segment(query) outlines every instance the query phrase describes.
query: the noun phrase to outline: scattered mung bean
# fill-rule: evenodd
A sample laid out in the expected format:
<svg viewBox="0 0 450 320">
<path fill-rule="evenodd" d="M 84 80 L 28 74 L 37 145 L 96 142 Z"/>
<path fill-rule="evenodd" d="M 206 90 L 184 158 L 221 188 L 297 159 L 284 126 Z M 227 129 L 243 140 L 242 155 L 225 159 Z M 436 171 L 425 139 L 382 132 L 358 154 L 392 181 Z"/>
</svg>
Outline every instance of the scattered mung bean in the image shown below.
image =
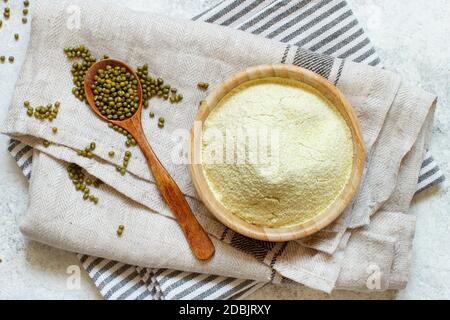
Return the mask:
<svg viewBox="0 0 450 320">
<path fill-rule="evenodd" d="M 11 14 L 10 8 L 9 7 L 5 7 L 4 9 L 3 16 L 7 19 L 9 19 Z"/>
<path fill-rule="evenodd" d="M 168 100 L 172 103 L 177 103 L 183 100 L 182 94 L 177 94 L 178 90 L 165 82 L 163 78 L 153 78 L 149 73 L 149 66 L 145 64 L 137 69 L 136 73 L 141 83 L 143 92 L 142 101 L 144 109 L 149 108 L 149 100 L 154 97 L 159 97 Z M 87 70 L 97 61 L 86 46 L 80 44 L 80 46 L 71 48 L 65 48 L 64 52 L 69 59 L 81 59 L 82 62 L 72 64 L 72 70 L 73 82 L 75 86 L 71 91 L 80 101 L 86 101 L 84 90 L 84 80 Z M 104 115 L 112 120 L 125 120 L 134 114 L 137 110 L 139 101 L 131 101 L 133 107 L 125 110 L 123 101 L 116 101 L 117 96 L 119 96 L 117 88 L 117 87 L 106 88 L 109 92 L 103 92 L 97 91 L 97 100 L 101 106 L 100 111 L 104 110 Z M 112 124 L 107 124 L 110 128 L 127 137 L 125 144 L 128 147 L 136 146 L 137 142 L 126 130 Z M 109 55 L 104 55 L 102 59 L 108 59 Z M 133 87 L 135 79 L 130 79 Z M 165 127 L 163 123 L 160 127 Z M 130 93 L 130 97 L 134 94 Z"/>
<path fill-rule="evenodd" d="M 24 106 L 27 110 L 27 115 L 31 117 L 34 115 L 35 118 L 39 120 L 47 120 L 51 122 L 58 117 L 60 103 L 56 102 L 54 106 L 50 103 L 45 107 L 43 106 L 39 106 L 35 108 L 31 107 L 31 105 L 29 101 L 25 101 Z"/>
<path fill-rule="evenodd" d="M 143 104 L 144 108 L 148 108 L 148 102 L 151 98 L 156 97 L 161 98 L 165 100 L 170 100 L 171 103 L 176 103 L 176 101 L 169 96 L 170 92 L 175 92 L 171 90 L 178 91 L 175 89 L 173 89 L 171 85 L 165 83 L 164 79 L 160 78 L 156 78 L 152 77 L 149 73 L 148 65 L 144 64 L 143 66 L 137 68 L 136 74 L 141 82 L 143 91 Z"/>
<path fill-rule="evenodd" d="M 126 151 L 125 156 L 124 154 L 123 165 L 121 166 L 116 166 L 116 170 L 122 174 L 120 175 L 125 175 L 129 164 L 130 158 L 131 160 L 132 153 L 130 151 Z"/>
<path fill-rule="evenodd" d="M 137 145 L 137 144 L 134 138 L 124 129 L 123 129 L 116 125 L 110 124 L 108 124 L 109 127 L 115 131 L 127 137 L 126 146 L 129 147 Z"/>
<path fill-rule="evenodd" d="M 68 59 L 80 59 L 83 61 L 78 63 L 73 63 L 71 71 L 75 87 L 73 87 L 72 92 L 75 97 L 81 101 L 85 101 L 84 83 L 84 79 L 88 69 L 96 62 L 96 58 L 92 56 L 91 52 L 83 45 L 79 45 L 81 46 L 70 48 L 68 47 L 63 50 Z"/>
<path fill-rule="evenodd" d="M 162 117 L 160 117 L 158 123 L 158 127 L 161 129 L 163 129 L 165 125 L 165 119 Z"/>
</svg>

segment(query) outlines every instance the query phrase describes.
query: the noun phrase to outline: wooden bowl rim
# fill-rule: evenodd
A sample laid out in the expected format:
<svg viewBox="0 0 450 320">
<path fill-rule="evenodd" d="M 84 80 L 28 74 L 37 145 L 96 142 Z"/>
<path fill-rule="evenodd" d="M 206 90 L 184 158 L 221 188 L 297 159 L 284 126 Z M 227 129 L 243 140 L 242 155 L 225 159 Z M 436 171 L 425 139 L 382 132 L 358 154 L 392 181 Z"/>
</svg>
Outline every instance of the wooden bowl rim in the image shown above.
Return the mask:
<svg viewBox="0 0 450 320">
<path fill-rule="evenodd" d="M 314 72 L 292 65 L 262 65 L 249 68 L 236 74 L 223 82 L 203 101 L 195 119 L 195 123 L 191 133 L 189 149 L 189 168 L 194 186 L 201 200 L 214 216 L 222 223 L 236 232 L 248 237 L 262 241 L 281 242 L 296 240 L 309 236 L 325 228 L 337 219 L 349 205 L 355 195 L 361 180 L 365 159 L 365 153 L 360 124 L 353 108 L 341 92 L 327 80 Z M 339 198 L 327 209 L 319 215 L 304 223 L 295 226 L 284 228 L 268 228 L 251 224 L 230 213 L 214 196 L 206 180 L 201 162 L 201 131 L 199 132 L 199 123 L 203 124 L 211 112 L 217 105 L 230 91 L 248 81 L 272 77 L 293 79 L 307 84 L 315 88 L 334 104 L 346 121 L 352 133 L 354 149 L 354 158 L 351 176 Z"/>
</svg>

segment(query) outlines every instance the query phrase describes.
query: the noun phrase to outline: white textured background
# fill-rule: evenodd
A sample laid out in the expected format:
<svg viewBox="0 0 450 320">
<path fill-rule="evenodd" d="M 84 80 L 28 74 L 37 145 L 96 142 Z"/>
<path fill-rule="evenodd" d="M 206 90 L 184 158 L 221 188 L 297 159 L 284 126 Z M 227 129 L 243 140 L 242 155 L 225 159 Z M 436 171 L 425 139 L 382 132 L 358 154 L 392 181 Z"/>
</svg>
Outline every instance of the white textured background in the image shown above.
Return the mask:
<svg viewBox="0 0 450 320">
<path fill-rule="evenodd" d="M 440 99 L 435 121 L 432 151 L 447 177 L 450 177 L 450 112 L 448 108 L 450 101 L 450 0 L 348 0 L 376 47 L 387 69 L 397 72 L 410 82 L 438 95 Z M 81 289 L 69 290 L 66 285 L 67 277 L 66 271 L 68 266 L 78 264 L 75 255 L 24 240 L 18 229 L 20 218 L 25 214 L 27 202 L 27 183 L 6 151 L 8 138 L 0 135 L 0 260 L 0 299 L 95 299 L 100 297 L 87 276 L 82 274 Z M 416 200 L 411 212 L 419 218 L 414 246 L 412 275 L 408 287 L 400 292 L 365 294 L 337 292 L 330 296 L 297 286 L 269 286 L 255 293 L 252 298 L 263 299 L 450 299 L 450 194 L 447 181 L 443 188 L 431 191 Z M 29 25 L 23 27 L 17 14 L 0 29 L 0 55 L 16 55 L 16 64 L 0 64 L 0 122 L 4 121 L 6 112 L 25 50 Z M 218 0 L 152 0 L 114 0 L 119 4 L 138 10 L 162 13 L 168 15 L 189 18 L 218 2 Z M 15 32 L 21 33 L 21 40 L 18 44 L 12 39 Z M 21 1 L 12 2 L 12 12 L 17 12 L 16 5 L 21 7 Z M 4 4 L 2 0 L 0 4 L 1 12 Z"/>
</svg>

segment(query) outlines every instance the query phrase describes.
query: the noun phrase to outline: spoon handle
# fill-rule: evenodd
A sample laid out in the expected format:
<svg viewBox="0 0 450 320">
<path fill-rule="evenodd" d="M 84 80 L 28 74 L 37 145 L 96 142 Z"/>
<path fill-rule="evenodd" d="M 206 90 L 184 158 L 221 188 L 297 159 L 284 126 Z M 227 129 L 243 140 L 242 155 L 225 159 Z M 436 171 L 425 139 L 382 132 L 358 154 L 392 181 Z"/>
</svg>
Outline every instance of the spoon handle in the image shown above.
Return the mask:
<svg viewBox="0 0 450 320">
<path fill-rule="evenodd" d="M 138 135 L 136 139 L 142 150 L 146 158 L 162 196 L 175 215 L 185 235 L 193 253 L 198 260 L 209 260 L 215 253 L 215 248 L 209 236 L 197 220 L 183 194 L 176 183 L 164 167 L 159 160 L 145 137 Z"/>
</svg>

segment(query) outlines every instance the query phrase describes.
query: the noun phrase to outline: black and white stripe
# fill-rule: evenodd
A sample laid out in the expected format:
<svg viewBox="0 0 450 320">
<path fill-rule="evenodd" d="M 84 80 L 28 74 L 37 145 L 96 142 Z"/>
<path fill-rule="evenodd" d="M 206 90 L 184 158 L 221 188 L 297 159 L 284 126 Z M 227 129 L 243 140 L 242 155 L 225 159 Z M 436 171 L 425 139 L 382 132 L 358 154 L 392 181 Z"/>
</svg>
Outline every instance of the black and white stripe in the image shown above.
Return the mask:
<svg viewBox="0 0 450 320">
<path fill-rule="evenodd" d="M 172 300 L 200 300 L 233 299 L 236 295 L 240 295 L 255 286 L 260 284 L 255 281 L 229 278 L 211 275 L 190 273 L 186 272 L 175 272 L 170 270 L 166 270 L 156 277 L 161 289 L 161 291 L 165 293 L 165 299 Z"/>
<path fill-rule="evenodd" d="M 32 158 L 33 152 L 32 148 L 25 144 L 17 140 L 11 140 L 9 145 L 8 150 L 18 165 L 22 172 L 29 181 L 31 178 L 31 172 L 33 157 Z"/>
<path fill-rule="evenodd" d="M 194 18 L 193 20 L 200 20 L 208 23 L 212 23 L 224 26 L 230 27 L 234 27 L 238 24 L 240 24 L 242 20 L 248 17 L 253 15 L 272 3 L 274 0 L 250 0 L 246 1 L 238 0 L 234 0 L 232 1 L 223 1 L 210 10 Z"/>
<path fill-rule="evenodd" d="M 333 58 L 323 55 L 312 55 L 307 51 L 306 51 L 300 47 L 297 47 L 297 51 L 293 60 L 293 64 L 307 69 L 312 71 L 324 77 L 325 78 L 329 78 L 334 62 Z"/>
<path fill-rule="evenodd" d="M 286 51 L 280 59 L 281 63 L 292 63 L 309 69 L 325 77 L 329 76 L 334 63 L 332 57 L 345 59 L 374 66 L 380 65 L 380 59 L 346 2 L 339 0 L 298 0 L 294 1 L 282 0 L 275 1 L 271 0 L 225 0 L 193 19 L 230 27 L 286 43 Z M 116 300 L 208 299 L 240 299 L 265 285 L 256 281 L 235 279 L 216 276 L 161 269 L 146 269 L 104 259 L 79 254 L 80 261 L 105 299 Z M 253 241 L 235 233 L 230 230 L 226 230 L 221 240 L 237 248 L 253 255 L 256 259 L 273 267 L 278 256 L 283 252 L 285 245 Z M 418 193 L 443 182 L 444 176 L 428 151 L 421 170 L 417 189 Z M 32 157 L 33 149 L 17 140 L 11 140 L 8 149 L 26 177 L 31 179 Z M 344 65 L 343 61 L 338 67 L 336 83 Z M 279 275 L 273 272 L 273 281 L 280 282 Z M 309 50 L 322 55 L 313 54 L 303 49 Z"/>
<path fill-rule="evenodd" d="M 422 165 L 422 167 L 420 171 L 419 182 L 417 189 L 417 194 L 433 186 L 440 184 L 446 180 L 439 168 L 436 164 L 430 152 L 428 150 L 426 154 L 425 160 Z"/>
</svg>

